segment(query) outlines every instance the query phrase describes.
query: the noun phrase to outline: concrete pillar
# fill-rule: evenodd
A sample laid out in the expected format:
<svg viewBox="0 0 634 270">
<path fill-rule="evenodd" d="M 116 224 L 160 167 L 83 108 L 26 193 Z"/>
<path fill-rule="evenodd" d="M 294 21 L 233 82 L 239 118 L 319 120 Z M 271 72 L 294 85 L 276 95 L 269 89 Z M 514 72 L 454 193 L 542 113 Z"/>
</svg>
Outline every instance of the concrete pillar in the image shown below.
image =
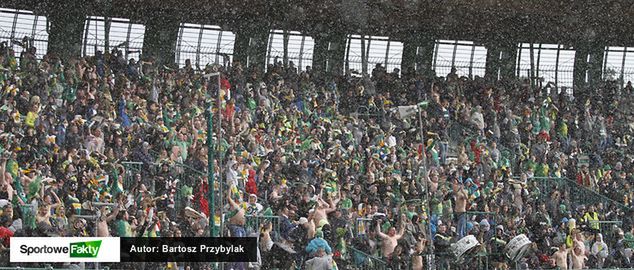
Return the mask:
<svg viewBox="0 0 634 270">
<path fill-rule="evenodd" d="M 347 39 L 345 33 L 334 33 L 323 33 L 315 36 L 315 44 L 313 56 L 313 68 L 316 72 L 323 73 L 331 73 L 340 74 L 344 70 L 346 47 Z"/>
<path fill-rule="evenodd" d="M 419 34 L 421 35 L 417 35 L 417 42 L 418 44 L 416 60 L 416 70 L 421 73 L 426 74 L 431 74 L 433 69 L 433 63 L 435 44 L 435 39 L 428 35 L 424 34 Z"/>
<path fill-rule="evenodd" d="M 605 45 L 598 42 L 591 43 L 584 43 L 576 45 L 575 61 L 573 77 L 574 85 L 574 94 L 580 109 L 584 106 L 586 100 L 601 96 L 603 93 L 594 92 L 594 90 L 598 90 L 595 86 L 602 81 L 602 69 Z"/>
<path fill-rule="evenodd" d="M 175 16 L 166 11 L 154 10 L 152 14 L 156 13 L 156 15 L 150 16 L 145 23 L 145 33 L 143 45 L 143 53 L 145 57 L 151 56 L 155 58 L 155 61 L 161 65 L 175 65 L 175 56 L 176 44 L 178 37 L 180 24 L 180 20 Z"/>
<path fill-rule="evenodd" d="M 244 25 L 238 26 L 235 32 L 236 34 L 236 41 L 234 47 L 234 55 L 235 59 L 241 62 L 243 67 L 257 67 L 262 70 L 264 70 L 266 63 L 266 58 L 268 46 L 268 40 L 270 31 L 269 24 L 265 22 L 260 22 L 252 25 Z"/>
<path fill-rule="evenodd" d="M 588 58 L 588 51 L 587 46 L 576 46 L 575 59 L 573 75 L 573 84 L 574 94 L 577 106 L 581 111 L 583 108 L 586 100 L 590 98 L 591 96 L 585 80 L 586 71 L 588 67 L 587 56 Z"/>
<path fill-rule="evenodd" d="M 602 78 L 602 71 L 604 58 L 605 54 L 604 55 L 605 46 L 601 45 L 595 45 L 590 48 L 589 52 L 590 58 L 589 56 L 588 69 L 588 77 L 590 85 L 595 85 L 600 82 L 601 82 Z"/>
<path fill-rule="evenodd" d="M 233 60 L 234 64 L 238 62 L 244 67 L 248 66 L 247 65 L 247 61 L 249 54 L 248 55 L 249 49 L 249 44 L 250 38 L 247 33 L 248 32 L 235 31 L 235 38 L 234 49 Z"/>
<path fill-rule="evenodd" d="M 487 49 L 487 56 L 485 74 L 485 78 L 490 81 L 495 81 L 501 79 L 510 79 L 515 77 L 515 71 L 517 52 L 516 43 L 510 42 L 490 42 L 485 45 Z"/>
<path fill-rule="evenodd" d="M 328 47 L 329 43 L 326 35 L 318 34 L 312 38 L 314 38 L 313 60 L 312 65 L 313 70 L 317 71 L 321 71 L 325 70 L 326 64 L 328 57 Z"/>
<path fill-rule="evenodd" d="M 517 57 L 517 43 L 512 43 L 510 44 L 506 44 L 502 47 L 500 60 L 499 64 L 500 74 L 500 79 L 510 79 L 515 78 L 515 72 Z"/>
<path fill-rule="evenodd" d="M 402 71 L 406 72 L 412 69 L 419 73 L 428 74 L 433 70 L 433 63 L 435 40 L 425 33 L 416 33 L 403 41 L 403 55 L 401 67 Z"/>
<path fill-rule="evenodd" d="M 417 51 L 418 47 L 416 43 L 410 39 L 406 40 L 404 40 L 403 45 L 403 52 L 401 64 L 401 70 L 404 72 L 408 72 L 411 70 L 415 70 L 416 68 Z"/>
<path fill-rule="evenodd" d="M 494 43 L 490 43 L 485 45 L 487 49 L 486 63 L 485 70 L 485 78 L 489 81 L 494 81 L 498 80 L 498 74 L 500 70 L 500 66 L 501 60 L 500 58 L 501 52 L 500 46 Z"/>
<path fill-rule="evenodd" d="M 62 59 L 67 59 L 80 56 L 81 52 L 82 37 L 84 24 L 86 15 L 83 1 L 79 0 L 56 0 L 54 4 L 51 4 L 51 10 L 48 11 L 47 19 L 50 25 L 50 30 L 48 44 L 48 52 L 55 54 Z"/>
</svg>

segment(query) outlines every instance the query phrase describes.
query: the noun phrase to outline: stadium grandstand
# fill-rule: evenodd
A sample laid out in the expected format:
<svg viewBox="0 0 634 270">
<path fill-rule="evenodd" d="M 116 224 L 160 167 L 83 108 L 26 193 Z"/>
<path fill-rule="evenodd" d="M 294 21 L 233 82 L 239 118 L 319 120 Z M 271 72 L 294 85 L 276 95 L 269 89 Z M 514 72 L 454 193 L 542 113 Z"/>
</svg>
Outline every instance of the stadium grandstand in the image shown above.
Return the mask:
<svg viewBox="0 0 634 270">
<path fill-rule="evenodd" d="M 591 1 L 503 0 L 316 0 L 213 0 L 207 1 L 175 0 L 2 0 L 0 4 L 0 270 L 33 269 L 306 269 L 310 270 L 535 269 L 629 269 L 634 267 L 634 86 L 634 2 L 622 0 Z M 18 248 L 10 244 L 22 237 L 249 238 L 257 240 L 257 258 L 249 261 L 209 262 L 179 260 L 120 262 L 34 262 L 17 262 Z"/>
</svg>

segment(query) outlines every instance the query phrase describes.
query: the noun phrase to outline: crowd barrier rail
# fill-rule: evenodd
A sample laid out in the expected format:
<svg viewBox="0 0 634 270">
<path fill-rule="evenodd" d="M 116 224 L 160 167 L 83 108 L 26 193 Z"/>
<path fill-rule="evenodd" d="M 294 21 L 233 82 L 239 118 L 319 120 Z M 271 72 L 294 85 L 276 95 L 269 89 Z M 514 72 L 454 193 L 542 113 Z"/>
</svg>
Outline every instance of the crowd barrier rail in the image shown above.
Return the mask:
<svg viewBox="0 0 634 270">
<path fill-rule="evenodd" d="M 540 192 L 540 200 L 545 202 L 553 191 L 553 190 L 558 189 L 561 193 L 566 192 L 570 195 L 569 199 L 574 203 L 578 205 L 585 205 L 602 203 L 605 207 L 614 206 L 626 212 L 629 208 L 622 203 L 609 198 L 598 192 L 582 186 L 576 182 L 567 178 L 545 177 L 533 177 L 528 181 L 537 181 Z"/>
<path fill-rule="evenodd" d="M 347 255 L 349 258 L 345 258 L 353 262 L 352 269 L 356 269 L 381 270 L 387 270 L 392 269 L 388 267 L 387 262 L 375 256 L 366 253 L 353 247 L 349 247 L 349 251 Z"/>
</svg>

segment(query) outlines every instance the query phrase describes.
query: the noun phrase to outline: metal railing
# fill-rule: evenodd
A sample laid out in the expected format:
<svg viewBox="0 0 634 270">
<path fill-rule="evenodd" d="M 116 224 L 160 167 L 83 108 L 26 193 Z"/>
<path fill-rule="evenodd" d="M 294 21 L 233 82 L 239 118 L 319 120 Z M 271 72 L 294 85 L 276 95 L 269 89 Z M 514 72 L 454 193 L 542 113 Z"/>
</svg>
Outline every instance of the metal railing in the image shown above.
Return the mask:
<svg viewBox="0 0 634 270">
<path fill-rule="evenodd" d="M 181 191 L 182 189 L 179 187 L 186 186 L 192 188 L 196 187 L 197 183 L 201 182 L 201 179 L 205 179 L 207 177 L 206 173 L 197 170 L 184 164 L 180 163 L 174 163 L 173 168 L 176 174 L 176 179 L 179 179 L 179 183 L 177 183 L 178 188 L 175 197 L 175 207 L 178 211 L 186 206 L 187 199 Z"/>
<path fill-rule="evenodd" d="M 602 203 L 606 207 L 613 205 L 623 210 L 627 211 L 629 208 L 623 204 L 595 191 L 579 185 L 578 183 L 567 178 L 543 177 L 534 177 L 530 179 L 538 182 L 538 187 L 540 190 L 540 200 L 547 200 L 552 191 L 556 189 L 563 193 L 564 192 L 568 192 L 570 201 L 576 204 L 593 204 Z"/>
<path fill-rule="evenodd" d="M 602 203 L 605 205 L 615 205 L 624 210 L 629 209 L 623 203 L 610 198 L 594 190 L 585 187 L 567 178 L 543 177 L 533 177 L 534 180 L 539 181 L 539 186 L 542 196 L 546 195 L 551 193 L 553 189 L 557 189 L 561 191 L 568 191 L 571 196 L 572 201 L 579 204 L 584 204 L 593 203 L 591 204 Z M 480 141 L 485 139 L 478 135 L 474 128 L 458 121 L 452 121 L 449 128 L 449 134 L 451 142 L 459 145 L 466 144 L 472 140 Z M 522 155 L 520 145 L 508 146 L 498 142 L 498 149 L 501 154 L 500 161 L 503 163 L 497 165 L 508 165 L 516 174 L 519 167 L 519 159 Z M 541 197 L 542 200 L 547 198 Z"/>
<path fill-rule="evenodd" d="M 589 221 L 589 224 L 591 228 L 593 224 L 598 224 L 599 230 L 605 235 L 606 235 L 611 238 L 612 237 L 616 237 L 616 232 L 615 228 L 619 227 L 620 228 L 622 224 L 622 221 Z"/>
<path fill-rule="evenodd" d="M 449 141 L 456 146 L 463 145 L 468 145 L 470 141 L 474 140 L 477 142 L 483 142 L 488 139 L 484 136 L 483 136 L 473 127 L 468 123 L 462 123 L 458 121 L 451 121 L 448 129 Z M 519 163 L 519 156 L 517 148 L 517 145 L 505 145 L 499 139 L 497 142 L 497 148 L 500 152 L 500 161 L 498 166 L 505 166 L 511 170 L 516 170 Z"/>
<path fill-rule="evenodd" d="M 35 229 L 36 227 L 36 220 L 35 216 L 36 210 L 32 207 L 35 207 L 31 204 L 24 204 L 19 206 L 22 213 L 23 222 L 23 226 L 26 228 Z"/>
<path fill-rule="evenodd" d="M 370 117 L 379 117 L 384 115 L 383 111 L 378 108 L 374 107 L 362 106 L 358 106 L 355 112 L 356 115 L 360 117 L 366 118 L 366 119 Z"/>
<path fill-rule="evenodd" d="M 348 261 L 353 261 L 352 269 L 383 270 L 387 270 L 392 269 L 388 267 L 387 262 L 375 256 L 373 256 L 355 248 L 349 247 L 349 251 L 347 256 L 349 256 Z"/>
<path fill-rule="evenodd" d="M 259 233 L 261 226 L 266 224 L 270 222 L 273 226 L 272 225 L 271 239 L 275 239 L 280 236 L 280 216 L 260 215 L 246 215 L 246 221 L 245 228 L 248 235 L 255 233 Z"/>
<path fill-rule="evenodd" d="M 139 162 L 121 162 L 121 163 L 125 170 L 123 178 L 123 189 L 126 190 L 131 190 L 135 183 L 135 179 L 134 179 L 136 174 L 141 174 L 141 173 L 143 169 L 143 163 Z"/>
<path fill-rule="evenodd" d="M 170 166 L 170 173 L 174 178 L 180 180 L 177 184 L 177 191 L 174 197 L 175 208 L 178 212 L 188 205 L 186 197 L 182 191 L 185 186 L 192 188 L 196 187 L 201 180 L 207 177 L 206 173 L 198 170 L 192 167 L 182 163 L 171 163 Z M 148 177 L 152 178 L 160 174 L 161 163 L 151 163 L 147 169 L 144 168 L 144 164 L 140 162 L 121 162 L 125 170 L 123 182 L 124 190 L 130 191 L 135 184 L 135 175 L 140 174 L 144 177 Z M 151 192 L 155 192 L 155 181 L 150 181 L 150 185 L 148 188 Z"/>
</svg>

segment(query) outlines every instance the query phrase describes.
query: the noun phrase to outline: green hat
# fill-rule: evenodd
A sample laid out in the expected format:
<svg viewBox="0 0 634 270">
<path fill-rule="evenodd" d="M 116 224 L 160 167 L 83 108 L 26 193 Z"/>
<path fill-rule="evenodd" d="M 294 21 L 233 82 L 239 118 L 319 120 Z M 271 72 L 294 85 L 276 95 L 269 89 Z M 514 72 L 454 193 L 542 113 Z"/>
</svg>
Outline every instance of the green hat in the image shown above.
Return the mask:
<svg viewBox="0 0 634 270">
<path fill-rule="evenodd" d="M 566 205 L 564 204 L 560 204 L 559 208 L 561 213 L 565 213 L 566 211 Z"/>
</svg>

